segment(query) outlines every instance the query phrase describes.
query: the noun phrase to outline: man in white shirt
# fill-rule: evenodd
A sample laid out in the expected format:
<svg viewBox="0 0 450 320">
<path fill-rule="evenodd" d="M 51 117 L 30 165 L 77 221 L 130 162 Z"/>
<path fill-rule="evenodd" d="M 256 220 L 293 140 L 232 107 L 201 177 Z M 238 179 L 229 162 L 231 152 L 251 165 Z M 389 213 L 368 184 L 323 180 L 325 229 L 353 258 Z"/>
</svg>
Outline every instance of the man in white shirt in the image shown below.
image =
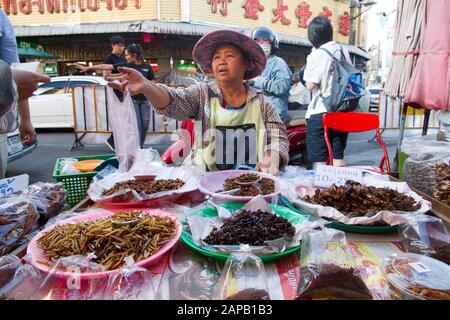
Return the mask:
<svg viewBox="0 0 450 320">
<path fill-rule="evenodd" d="M 312 92 L 312 98 L 305 117 L 308 121 L 307 132 L 307 152 L 309 161 L 313 162 L 315 167 L 320 164 L 326 164 L 328 157 L 328 152 L 325 140 L 322 119 L 323 114 L 327 112 L 327 109 L 323 103 L 321 96 L 328 96 L 331 92 L 331 86 L 332 80 L 329 71 L 332 59 L 326 51 L 319 49 L 325 49 L 332 53 L 338 59 L 342 58 L 342 53 L 350 64 L 351 62 L 348 50 L 343 46 L 333 41 L 333 29 L 329 20 L 322 16 L 318 16 L 313 19 L 308 27 L 308 39 L 313 45 L 312 51 L 307 58 L 306 66 L 303 77 L 306 84 L 307 89 Z M 340 132 L 329 130 L 329 136 L 333 151 L 333 162 L 335 166 L 344 166 L 344 151 L 349 133 Z"/>
</svg>

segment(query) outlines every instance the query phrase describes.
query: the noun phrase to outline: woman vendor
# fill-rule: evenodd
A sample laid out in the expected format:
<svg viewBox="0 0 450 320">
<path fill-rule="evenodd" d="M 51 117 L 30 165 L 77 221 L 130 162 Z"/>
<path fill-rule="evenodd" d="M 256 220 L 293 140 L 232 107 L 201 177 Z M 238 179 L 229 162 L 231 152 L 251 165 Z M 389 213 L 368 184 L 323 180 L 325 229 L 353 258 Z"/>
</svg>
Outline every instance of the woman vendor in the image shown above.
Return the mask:
<svg viewBox="0 0 450 320">
<path fill-rule="evenodd" d="M 200 39 L 193 50 L 193 59 L 204 68 L 211 71 L 216 79 L 212 82 L 196 84 L 184 89 L 175 89 L 159 84 L 155 84 L 144 78 L 138 71 L 128 68 L 117 68 L 121 74 L 108 76 L 108 85 L 123 91 L 127 88 L 132 95 L 143 93 L 151 103 L 155 112 L 180 121 L 191 119 L 195 119 L 195 143 L 189 159 L 207 171 L 234 169 L 239 165 L 251 166 L 261 171 L 276 175 L 288 163 L 288 143 L 285 127 L 276 110 L 268 101 L 264 94 L 248 86 L 244 81 L 260 75 L 264 69 L 266 61 L 265 54 L 256 41 L 241 33 L 228 30 L 220 30 L 209 33 Z"/>
</svg>

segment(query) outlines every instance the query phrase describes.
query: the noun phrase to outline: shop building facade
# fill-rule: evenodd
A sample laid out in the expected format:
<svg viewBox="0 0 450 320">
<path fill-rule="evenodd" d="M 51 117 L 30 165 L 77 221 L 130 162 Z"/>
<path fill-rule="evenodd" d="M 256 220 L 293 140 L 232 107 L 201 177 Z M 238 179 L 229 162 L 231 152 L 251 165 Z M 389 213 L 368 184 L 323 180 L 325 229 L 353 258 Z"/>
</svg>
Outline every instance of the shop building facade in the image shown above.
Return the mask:
<svg viewBox="0 0 450 320">
<path fill-rule="evenodd" d="M 138 43 L 143 46 L 146 58 L 154 67 L 156 73 L 167 71 L 174 67 L 183 67 L 190 64 L 192 50 L 197 40 L 206 33 L 221 28 L 232 29 L 250 34 L 252 29 L 259 26 L 269 27 L 279 34 L 281 48 L 279 54 L 284 58 L 293 71 L 300 70 L 312 48 L 306 36 L 308 23 L 318 14 L 329 18 L 334 28 L 334 39 L 344 44 L 348 44 L 350 28 L 350 1 L 316 0 L 147 0 L 0 0 L 0 6 L 8 15 L 15 29 L 18 42 L 23 44 L 32 43 L 59 58 L 52 60 L 46 60 L 47 64 L 57 64 L 57 74 L 64 75 L 75 73 L 74 63 L 81 62 L 92 64 L 100 63 L 110 51 L 109 38 L 113 35 L 122 35 L 126 40 L 126 44 Z M 363 68 L 369 56 L 364 50 L 354 46 L 348 46 L 357 64 Z"/>
</svg>

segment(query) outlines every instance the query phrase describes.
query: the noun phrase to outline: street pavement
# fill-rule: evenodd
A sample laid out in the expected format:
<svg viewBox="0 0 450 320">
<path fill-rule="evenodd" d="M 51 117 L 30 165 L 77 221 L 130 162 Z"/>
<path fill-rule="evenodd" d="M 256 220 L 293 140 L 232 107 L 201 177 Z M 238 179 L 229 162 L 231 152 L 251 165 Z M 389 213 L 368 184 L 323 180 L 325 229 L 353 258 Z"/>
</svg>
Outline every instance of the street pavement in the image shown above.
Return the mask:
<svg viewBox="0 0 450 320">
<path fill-rule="evenodd" d="M 112 152 L 105 144 L 88 145 L 73 151 L 69 151 L 74 141 L 74 134 L 69 132 L 38 132 L 38 147 L 30 154 L 22 158 L 8 164 L 7 177 L 13 176 L 25 173 L 30 174 L 30 183 L 34 183 L 39 181 L 48 182 L 55 182 L 52 176 L 55 163 L 57 158 L 104 154 L 108 154 Z M 374 136 L 375 132 L 351 133 L 350 135 L 345 153 L 345 159 L 349 165 L 371 165 L 378 166 L 383 153 L 377 141 L 368 142 Z M 382 134 L 382 138 L 387 147 L 392 167 L 393 166 L 399 131 L 395 129 L 389 129 Z M 421 134 L 421 130 L 415 129 L 407 129 L 404 136 L 413 137 L 419 137 Z M 160 152 L 164 151 L 169 146 L 166 144 L 160 144 L 151 146 Z M 429 129 L 429 134 L 435 133 L 436 129 Z"/>
</svg>

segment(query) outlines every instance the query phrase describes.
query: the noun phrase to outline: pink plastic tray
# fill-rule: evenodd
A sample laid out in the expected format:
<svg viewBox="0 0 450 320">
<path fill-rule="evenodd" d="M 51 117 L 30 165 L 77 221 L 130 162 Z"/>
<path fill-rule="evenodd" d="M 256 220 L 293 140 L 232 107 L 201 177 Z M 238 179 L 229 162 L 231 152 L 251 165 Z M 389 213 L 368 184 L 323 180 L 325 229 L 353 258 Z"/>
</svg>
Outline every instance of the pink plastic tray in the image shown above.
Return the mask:
<svg viewBox="0 0 450 320">
<path fill-rule="evenodd" d="M 58 225 L 81 222 L 84 221 L 91 221 L 110 216 L 121 210 L 118 209 L 110 210 L 98 209 L 92 209 L 81 215 L 64 220 L 50 226 L 37 234 L 28 245 L 27 252 L 31 257 L 31 263 L 44 273 L 48 273 L 50 268 L 51 262 L 44 254 L 37 244 L 37 240 L 45 233 L 51 230 Z M 169 241 L 163 245 L 157 253 L 146 259 L 137 261 L 136 266 L 144 267 L 157 264 L 162 257 L 176 244 L 182 233 L 182 227 L 178 218 L 174 215 L 168 212 L 156 209 L 144 210 L 142 211 L 146 214 L 162 217 L 169 217 L 176 221 L 177 231 L 174 237 Z M 99 273 L 83 273 L 79 275 L 81 280 L 100 279 L 107 278 L 117 270 L 111 270 Z M 67 272 L 57 272 L 53 275 L 59 278 L 66 279 L 74 275 L 73 273 Z M 127 210 L 134 210 L 128 207 Z"/>
<path fill-rule="evenodd" d="M 214 202 L 247 202 L 253 199 L 253 196 L 241 196 L 225 195 L 217 194 L 215 191 L 222 190 L 226 179 L 235 178 L 243 174 L 250 173 L 254 173 L 262 177 L 269 178 L 275 181 L 275 192 L 267 195 L 263 196 L 265 200 L 269 202 L 276 196 L 280 193 L 280 185 L 279 180 L 275 177 L 271 175 L 259 172 L 254 171 L 240 170 L 226 170 L 224 171 L 220 171 L 207 174 L 200 179 L 199 186 L 199 190 L 205 194 L 209 195 L 214 197 Z"/>
</svg>

